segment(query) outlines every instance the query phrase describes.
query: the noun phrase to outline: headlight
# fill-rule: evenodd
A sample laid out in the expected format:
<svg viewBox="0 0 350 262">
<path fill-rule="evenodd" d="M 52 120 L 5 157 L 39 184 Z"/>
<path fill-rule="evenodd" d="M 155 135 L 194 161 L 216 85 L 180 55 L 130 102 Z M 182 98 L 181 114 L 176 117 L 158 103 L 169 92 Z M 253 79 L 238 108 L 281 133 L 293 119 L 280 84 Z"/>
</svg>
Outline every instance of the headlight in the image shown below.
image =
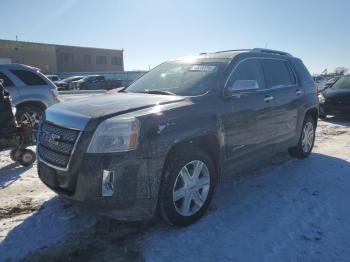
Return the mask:
<svg viewBox="0 0 350 262">
<path fill-rule="evenodd" d="M 324 103 L 325 102 L 325 98 L 321 92 L 318 96 L 319 102 L 320 103 Z"/>
<path fill-rule="evenodd" d="M 99 125 L 94 134 L 87 151 L 89 153 L 102 153 L 119 152 L 123 152 L 132 150 L 136 149 L 138 142 L 139 132 L 140 126 L 139 121 L 135 118 L 129 118 L 125 119 L 118 117 L 114 117 L 104 121 Z"/>
</svg>

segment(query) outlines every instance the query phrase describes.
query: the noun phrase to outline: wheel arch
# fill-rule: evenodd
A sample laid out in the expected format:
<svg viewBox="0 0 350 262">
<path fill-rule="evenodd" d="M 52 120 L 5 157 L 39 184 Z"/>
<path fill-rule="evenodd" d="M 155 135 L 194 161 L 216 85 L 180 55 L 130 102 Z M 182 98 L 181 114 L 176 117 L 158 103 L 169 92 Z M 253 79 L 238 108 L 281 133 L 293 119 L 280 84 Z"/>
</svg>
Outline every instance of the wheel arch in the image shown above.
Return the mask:
<svg viewBox="0 0 350 262">
<path fill-rule="evenodd" d="M 311 108 L 307 110 L 305 114 L 305 119 L 307 116 L 311 116 L 314 119 L 316 127 L 317 125 L 317 121 L 319 113 L 317 108 Z"/>
<path fill-rule="evenodd" d="M 212 134 L 202 136 L 184 140 L 177 143 L 172 146 L 169 150 L 166 156 L 163 167 L 162 173 L 164 177 L 166 170 L 166 168 L 170 160 L 177 154 L 183 152 L 187 152 L 191 149 L 198 149 L 209 155 L 213 162 L 216 170 L 216 182 L 218 181 L 221 168 L 221 159 L 220 144 L 218 139 L 216 135 Z"/>
<path fill-rule="evenodd" d="M 47 107 L 46 104 L 40 101 L 32 100 L 28 101 L 24 101 L 19 103 L 15 106 L 18 111 L 20 108 L 27 107 L 37 107 L 43 110 L 46 110 Z"/>
</svg>

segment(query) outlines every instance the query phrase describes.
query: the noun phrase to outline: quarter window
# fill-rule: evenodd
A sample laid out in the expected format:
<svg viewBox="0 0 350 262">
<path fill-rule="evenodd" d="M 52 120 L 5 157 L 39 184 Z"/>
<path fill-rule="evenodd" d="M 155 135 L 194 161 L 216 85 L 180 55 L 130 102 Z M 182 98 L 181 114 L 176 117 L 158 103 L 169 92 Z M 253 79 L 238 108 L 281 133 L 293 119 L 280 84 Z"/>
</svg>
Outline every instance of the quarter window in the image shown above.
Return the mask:
<svg viewBox="0 0 350 262">
<path fill-rule="evenodd" d="M 41 77 L 34 73 L 26 70 L 11 70 L 12 73 L 17 77 L 25 84 L 30 86 L 35 85 L 46 85 L 46 83 Z"/>
<path fill-rule="evenodd" d="M 4 82 L 3 83 L 3 86 L 6 87 L 14 86 L 13 82 L 2 72 L 0 72 L 0 81 Z"/>
<path fill-rule="evenodd" d="M 248 59 L 248 60 L 241 62 L 236 69 L 235 69 L 228 82 L 228 86 L 233 86 L 236 81 L 239 80 L 254 80 L 258 82 L 259 88 L 264 88 L 264 79 L 261 67 L 261 65 L 257 59 Z"/>
<path fill-rule="evenodd" d="M 267 86 L 267 88 L 269 88 L 281 86 L 289 86 L 293 84 L 293 82 L 291 78 L 290 71 L 286 62 L 287 61 L 272 59 L 263 59 L 262 62 L 265 74 Z"/>
</svg>

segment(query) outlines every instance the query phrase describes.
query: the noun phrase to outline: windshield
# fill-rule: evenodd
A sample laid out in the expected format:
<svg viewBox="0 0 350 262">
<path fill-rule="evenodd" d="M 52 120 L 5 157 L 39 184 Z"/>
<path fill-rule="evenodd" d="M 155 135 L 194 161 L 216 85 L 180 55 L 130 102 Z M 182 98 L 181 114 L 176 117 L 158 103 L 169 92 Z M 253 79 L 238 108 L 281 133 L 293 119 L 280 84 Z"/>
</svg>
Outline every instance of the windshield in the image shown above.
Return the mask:
<svg viewBox="0 0 350 262">
<path fill-rule="evenodd" d="M 173 62 L 167 62 L 160 65 L 136 81 L 127 88 L 127 92 L 153 93 L 157 92 L 167 94 L 172 94 L 183 96 L 194 96 L 206 93 L 215 82 L 219 74 L 223 69 L 225 64 L 222 62 L 193 62 L 175 61 Z"/>
<path fill-rule="evenodd" d="M 335 89 L 350 89 L 350 77 L 343 77 L 341 78 L 333 84 L 332 88 Z"/>
</svg>

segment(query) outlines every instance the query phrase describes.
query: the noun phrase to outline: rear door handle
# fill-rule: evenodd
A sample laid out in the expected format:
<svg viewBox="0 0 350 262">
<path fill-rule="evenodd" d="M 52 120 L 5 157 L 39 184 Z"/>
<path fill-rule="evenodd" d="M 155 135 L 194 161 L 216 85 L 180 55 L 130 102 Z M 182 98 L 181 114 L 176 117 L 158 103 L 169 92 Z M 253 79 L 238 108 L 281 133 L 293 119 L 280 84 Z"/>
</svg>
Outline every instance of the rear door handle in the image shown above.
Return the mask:
<svg viewBox="0 0 350 262">
<path fill-rule="evenodd" d="M 264 99 L 264 101 L 268 103 L 269 102 L 273 100 L 274 98 L 274 97 L 270 95 L 266 95 Z"/>
<path fill-rule="evenodd" d="M 302 94 L 302 91 L 299 89 L 296 90 L 296 95 L 298 96 Z"/>
</svg>

